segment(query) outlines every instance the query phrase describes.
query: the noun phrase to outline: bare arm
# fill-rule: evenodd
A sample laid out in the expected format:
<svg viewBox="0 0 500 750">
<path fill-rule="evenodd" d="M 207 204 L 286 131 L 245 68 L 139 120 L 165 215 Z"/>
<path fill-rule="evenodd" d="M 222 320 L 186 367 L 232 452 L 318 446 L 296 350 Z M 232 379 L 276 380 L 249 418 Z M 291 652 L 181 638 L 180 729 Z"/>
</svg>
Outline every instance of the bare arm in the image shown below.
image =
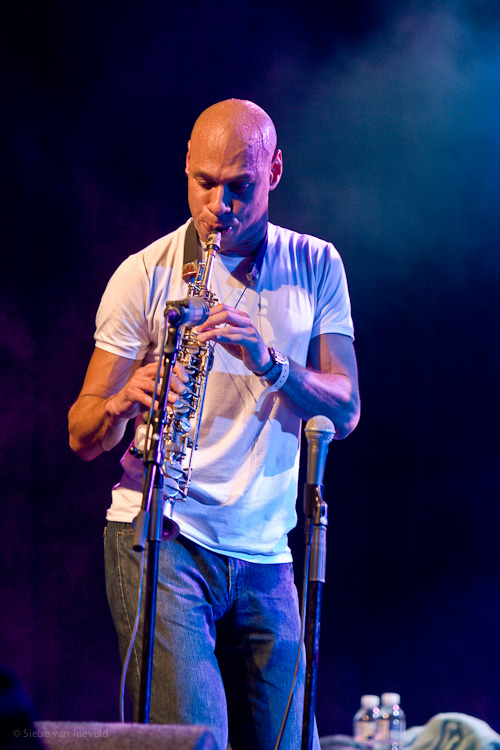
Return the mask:
<svg viewBox="0 0 500 750">
<path fill-rule="evenodd" d="M 291 361 L 289 377 L 279 392 L 290 408 L 304 420 L 320 414 L 331 419 L 336 428 L 335 439 L 342 439 L 352 432 L 358 423 L 360 414 L 360 407 L 356 359 L 352 342 L 349 337 L 339 334 L 324 334 L 312 339 L 309 351 L 309 366 L 305 368 Z"/>
<path fill-rule="evenodd" d="M 155 362 L 141 367 L 141 362 L 124 358 L 96 348 L 90 361 L 81 392 L 69 413 L 70 448 L 85 460 L 90 460 L 117 445 L 123 437 L 128 420 L 151 406 L 157 367 Z M 172 391 L 167 397 L 171 404 L 183 390 L 187 377 L 176 364 L 171 382 Z"/>
<path fill-rule="evenodd" d="M 291 360 L 289 377 L 278 393 L 293 411 L 304 420 L 320 414 L 331 419 L 336 429 L 336 440 L 345 437 L 355 428 L 359 420 L 360 410 L 357 368 L 353 344 L 350 338 L 344 335 L 331 333 L 317 336 L 310 342 L 308 367 L 304 368 Z M 203 341 L 212 340 L 219 342 L 232 355 L 243 360 L 248 369 L 255 373 L 265 373 L 271 362 L 269 351 L 247 314 L 224 305 L 217 305 L 212 308 L 209 318 L 200 328 L 199 338 Z M 224 327 L 214 328 L 222 323 Z"/>
</svg>

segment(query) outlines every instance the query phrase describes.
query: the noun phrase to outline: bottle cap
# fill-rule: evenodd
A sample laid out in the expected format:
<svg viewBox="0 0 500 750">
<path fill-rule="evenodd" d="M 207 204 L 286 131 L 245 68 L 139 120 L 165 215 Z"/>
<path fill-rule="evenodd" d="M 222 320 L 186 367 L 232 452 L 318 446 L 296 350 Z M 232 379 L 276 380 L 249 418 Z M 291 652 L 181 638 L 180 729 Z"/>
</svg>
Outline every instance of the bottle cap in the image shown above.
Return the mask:
<svg viewBox="0 0 500 750">
<path fill-rule="evenodd" d="M 382 705 L 391 705 L 400 704 L 400 694 L 387 692 L 389 693 L 383 693 L 381 697 Z"/>
<path fill-rule="evenodd" d="M 365 708 L 373 708 L 379 706 L 380 700 L 378 696 L 374 695 L 363 695 L 361 698 L 361 706 Z"/>
</svg>

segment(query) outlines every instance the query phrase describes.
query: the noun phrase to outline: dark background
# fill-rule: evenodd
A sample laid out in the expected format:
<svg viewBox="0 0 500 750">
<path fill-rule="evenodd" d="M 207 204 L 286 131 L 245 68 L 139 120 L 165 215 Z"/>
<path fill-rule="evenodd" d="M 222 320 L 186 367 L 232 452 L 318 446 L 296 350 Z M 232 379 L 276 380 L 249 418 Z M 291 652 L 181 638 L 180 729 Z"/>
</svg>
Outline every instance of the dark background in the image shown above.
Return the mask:
<svg viewBox="0 0 500 750">
<path fill-rule="evenodd" d="M 442 711 L 460 711 L 483 719 L 500 732 L 500 624 L 498 374 L 500 267 L 500 5 L 494 0 L 405 1 L 359 0 L 346 3 L 225 2 L 67 3 L 23 3 L 2 12 L 2 260 L 0 316 L 2 418 L 1 631 L 0 663 L 17 673 L 43 719 L 117 720 L 119 667 L 115 637 L 104 593 L 101 539 L 110 486 L 118 479 L 120 448 L 85 465 L 67 448 L 66 413 L 80 388 L 93 345 L 94 314 L 106 282 L 121 260 L 182 223 L 188 216 L 184 172 L 185 146 L 196 115 L 211 103 L 232 96 L 255 100 L 275 119 L 285 160 L 284 179 L 270 202 L 273 222 L 333 240 L 343 257 L 350 282 L 363 403 L 362 421 L 354 435 L 330 448 L 325 497 L 330 509 L 327 580 L 324 591 L 317 710 L 320 735 L 348 731 L 362 692 L 400 691 L 411 727 Z M 301 578 L 302 520 L 292 540 Z"/>
</svg>

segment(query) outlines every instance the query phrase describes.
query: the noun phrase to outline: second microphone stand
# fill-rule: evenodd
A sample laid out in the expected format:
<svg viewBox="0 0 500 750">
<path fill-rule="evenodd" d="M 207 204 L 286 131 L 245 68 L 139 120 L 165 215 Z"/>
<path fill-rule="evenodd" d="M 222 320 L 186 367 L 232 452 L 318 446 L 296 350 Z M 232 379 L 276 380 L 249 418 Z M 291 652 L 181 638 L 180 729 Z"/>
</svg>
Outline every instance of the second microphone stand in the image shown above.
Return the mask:
<svg viewBox="0 0 500 750">
<path fill-rule="evenodd" d="M 313 745 L 317 676 L 319 649 L 321 609 L 322 601 L 322 589 L 325 581 L 326 559 L 326 537 L 328 522 L 328 508 L 322 496 L 323 492 L 323 484 L 306 484 L 304 488 L 305 540 L 306 544 L 304 586 L 306 590 L 306 623 L 305 634 L 306 668 L 303 723 L 302 732 L 302 750 L 311 750 Z"/>
<path fill-rule="evenodd" d="M 305 633 L 306 667 L 302 740 L 302 750 L 311 750 L 313 742 L 319 645 L 322 590 L 325 581 L 326 559 L 326 535 L 328 523 L 328 509 L 323 497 L 323 478 L 329 444 L 334 438 L 335 426 L 326 416 L 319 415 L 310 419 L 305 426 L 305 433 L 308 443 L 308 456 L 307 481 L 304 488 L 305 541 L 306 545 L 304 568 L 303 597 L 306 606 L 305 621 Z"/>
</svg>

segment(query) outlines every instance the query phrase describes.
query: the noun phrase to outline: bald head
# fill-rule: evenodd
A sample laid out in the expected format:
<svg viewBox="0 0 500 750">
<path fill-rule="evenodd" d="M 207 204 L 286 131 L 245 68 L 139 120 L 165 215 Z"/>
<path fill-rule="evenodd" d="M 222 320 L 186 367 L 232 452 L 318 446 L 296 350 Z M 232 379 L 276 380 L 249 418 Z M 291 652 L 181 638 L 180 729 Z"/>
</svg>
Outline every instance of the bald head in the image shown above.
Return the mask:
<svg viewBox="0 0 500 750">
<path fill-rule="evenodd" d="M 196 121 L 191 134 L 191 142 L 200 141 L 208 144 L 216 139 L 226 138 L 230 135 L 237 138 L 255 150 L 255 154 L 263 164 L 272 160 L 277 144 L 276 130 L 273 122 L 267 113 L 255 103 L 246 100 L 234 99 L 229 99 L 215 104 L 203 111 Z"/>
</svg>

